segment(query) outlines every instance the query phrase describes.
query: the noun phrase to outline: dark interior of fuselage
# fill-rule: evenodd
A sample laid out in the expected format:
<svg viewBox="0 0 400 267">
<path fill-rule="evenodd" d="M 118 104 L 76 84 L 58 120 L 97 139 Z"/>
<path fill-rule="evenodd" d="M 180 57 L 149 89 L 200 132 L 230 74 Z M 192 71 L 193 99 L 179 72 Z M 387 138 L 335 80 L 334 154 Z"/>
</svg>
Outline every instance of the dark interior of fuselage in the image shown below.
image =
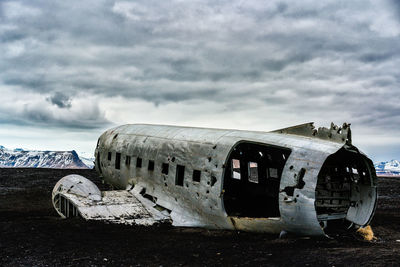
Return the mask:
<svg viewBox="0 0 400 267">
<path fill-rule="evenodd" d="M 372 163 L 363 155 L 356 150 L 342 148 L 337 152 L 329 156 L 322 167 L 318 177 L 318 181 L 316 187 L 316 197 L 315 206 L 318 219 L 327 234 L 351 225 L 347 218 L 348 212 L 350 208 L 359 209 L 356 219 L 360 220 L 359 217 L 369 218 L 374 211 L 367 210 L 371 202 L 375 202 L 376 198 L 374 193 L 376 181 L 376 175 L 373 169 Z"/>
<path fill-rule="evenodd" d="M 280 217 L 279 206 L 279 187 L 283 169 L 287 159 L 291 151 L 285 148 L 260 144 L 245 142 L 241 142 L 234 147 L 225 165 L 226 167 L 224 177 L 224 205 L 228 216 L 261 218 L 274 217 Z"/>
</svg>

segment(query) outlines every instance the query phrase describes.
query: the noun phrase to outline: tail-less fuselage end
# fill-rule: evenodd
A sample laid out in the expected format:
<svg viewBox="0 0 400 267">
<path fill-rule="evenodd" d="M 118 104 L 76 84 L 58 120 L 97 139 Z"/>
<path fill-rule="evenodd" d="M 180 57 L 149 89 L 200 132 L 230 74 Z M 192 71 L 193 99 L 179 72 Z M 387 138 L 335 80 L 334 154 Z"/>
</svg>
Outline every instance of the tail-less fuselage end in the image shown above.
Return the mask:
<svg viewBox="0 0 400 267">
<path fill-rule="evenodd" d="M 85 178 L 77 175 L 66 176 L 58 182 L 53 191 L 53 204 L 60 215 L 66 217 L 79 215 L 87 219 L 107 220 L 120 223 L 149 225 L 159 222 L 166 222 L 178 226 L 230 229 L 259 232 L 278 233 L 282 231 L 302 235 L 325 235 L 331 231 L 362 227 L 368 225 L 375 211 L 377 197 L 376 174 L 371 160 L 352 145 L 350 125 L 345 123 L 341 128 L 332 124 L 330 128 L 315 129 L 312 123 L 300 125 L 271 132 L 244 131 L 155 125 L 124 125 L 106 131 L 99 138 L 95 153 L 96 159 L 95 163 L 96 169 L 103 179 L 117 190 L 101 192 L 94 184 Z"/>
</svg>

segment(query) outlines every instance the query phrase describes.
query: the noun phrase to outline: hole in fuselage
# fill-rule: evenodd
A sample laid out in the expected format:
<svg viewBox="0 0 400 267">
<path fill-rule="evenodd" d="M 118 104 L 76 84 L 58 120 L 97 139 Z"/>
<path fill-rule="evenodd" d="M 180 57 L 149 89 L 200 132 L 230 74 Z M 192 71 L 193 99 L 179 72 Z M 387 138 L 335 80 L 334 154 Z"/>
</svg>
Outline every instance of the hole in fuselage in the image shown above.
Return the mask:
<svg viewBox="0 0 400 267">
<path fill-rule="evenodd" d="M 262 218 L 263 217 L 280 217 L 279 206 L 279 189 L 282 172 L 285 164 L 290 154 L 290 150 L 283 148 L 252 143 L 243 142 L 234 147 L 225 164 L 226 167 L 224 177 L 224 203 L 226 212 L 229 216 Z"/>
<path fill-rule="evenodd" d="M 355 151 L 343 149 L 327 158 L 320 171 L 316 187 L 316 192 L 315 207 L 318 220 L 325 225 L 324 231 L 328 234 L 335 231 L 346 229 L 354 222 L 359 225 L 363 225 L 368 223 L 374 211 L 374 205 L 376 200 L 375 187 L 375 182 L 376 176 L 371 172 L 372 164 L 368 162 L 367 158 L 361 154 Z"/>
</svg>

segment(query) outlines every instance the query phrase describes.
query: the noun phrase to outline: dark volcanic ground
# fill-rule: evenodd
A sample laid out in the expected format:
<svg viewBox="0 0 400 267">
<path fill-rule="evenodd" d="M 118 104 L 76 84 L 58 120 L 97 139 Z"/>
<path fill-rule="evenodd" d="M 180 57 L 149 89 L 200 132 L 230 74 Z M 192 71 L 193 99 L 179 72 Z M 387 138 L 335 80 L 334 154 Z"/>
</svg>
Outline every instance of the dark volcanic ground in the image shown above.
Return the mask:
<svg viewBox="0 0 400 267">
<path fill-rule="evenodd" d="M 198 265 L 307 265 L 327 265 L 331 266 L 350 265 L 377 265 L 381 266 L 392 265 L 400 265 L 400 178 L 379 178 L 379 204 L 374 218 L 371 224 L 378 240 L 373 242 L 362 241 L 358 236 L 350 234 L 332 239 L 278 239 L 277 236 L 230 231 L 212 231 L 203 229 L 177 228 L 166 226 L 144 227 L 113 225 L 95 222 L 88 222 L 78 219 L 61 220 L 54 210 L 51 203 L 51 191 L 56 182 L 62 177 L 71 173 L 78 173 L 94 181 L 101 189 L 105 189 L 95 172 L 91 170 L 19 169 L 0 169 L 0 266 L 91 265 L 157 266 Z"/>
</svg>

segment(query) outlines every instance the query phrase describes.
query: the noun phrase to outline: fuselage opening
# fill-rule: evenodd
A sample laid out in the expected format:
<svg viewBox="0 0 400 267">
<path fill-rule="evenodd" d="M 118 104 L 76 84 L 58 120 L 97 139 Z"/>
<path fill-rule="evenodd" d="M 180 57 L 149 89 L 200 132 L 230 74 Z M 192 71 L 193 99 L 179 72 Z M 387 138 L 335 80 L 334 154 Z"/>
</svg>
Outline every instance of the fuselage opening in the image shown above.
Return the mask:
<svg viewBox="0 0 400 267">
<path fill-rule="evenodd" d="M 323 165 L 319 174 L 316 187 L 316 195 L 315 206 L 317 217 L 324 232 L 328 234 L 349 228 L 353 225 L 363 226 L 368 224 L 376 207 L 376 200 L 377 196 L 376 187 L 376 176 L 374 168 L 371 161 L 357 150 L 349 148 L 342 148 L 336 153 L 329 156 Z"/>
<path fill-rule="evenodd" d="M 246 142 L 239 142 L 232 150 L 226 161 L 223 188 L 223 197 L 225 210 L 228 216 L 240 217 L 261 218 L 280 217 L 279 204 L 279 188 L 282 174 L 286 161 L 291 153 L 290 149 L 262 144 Z"/>
</svg>

